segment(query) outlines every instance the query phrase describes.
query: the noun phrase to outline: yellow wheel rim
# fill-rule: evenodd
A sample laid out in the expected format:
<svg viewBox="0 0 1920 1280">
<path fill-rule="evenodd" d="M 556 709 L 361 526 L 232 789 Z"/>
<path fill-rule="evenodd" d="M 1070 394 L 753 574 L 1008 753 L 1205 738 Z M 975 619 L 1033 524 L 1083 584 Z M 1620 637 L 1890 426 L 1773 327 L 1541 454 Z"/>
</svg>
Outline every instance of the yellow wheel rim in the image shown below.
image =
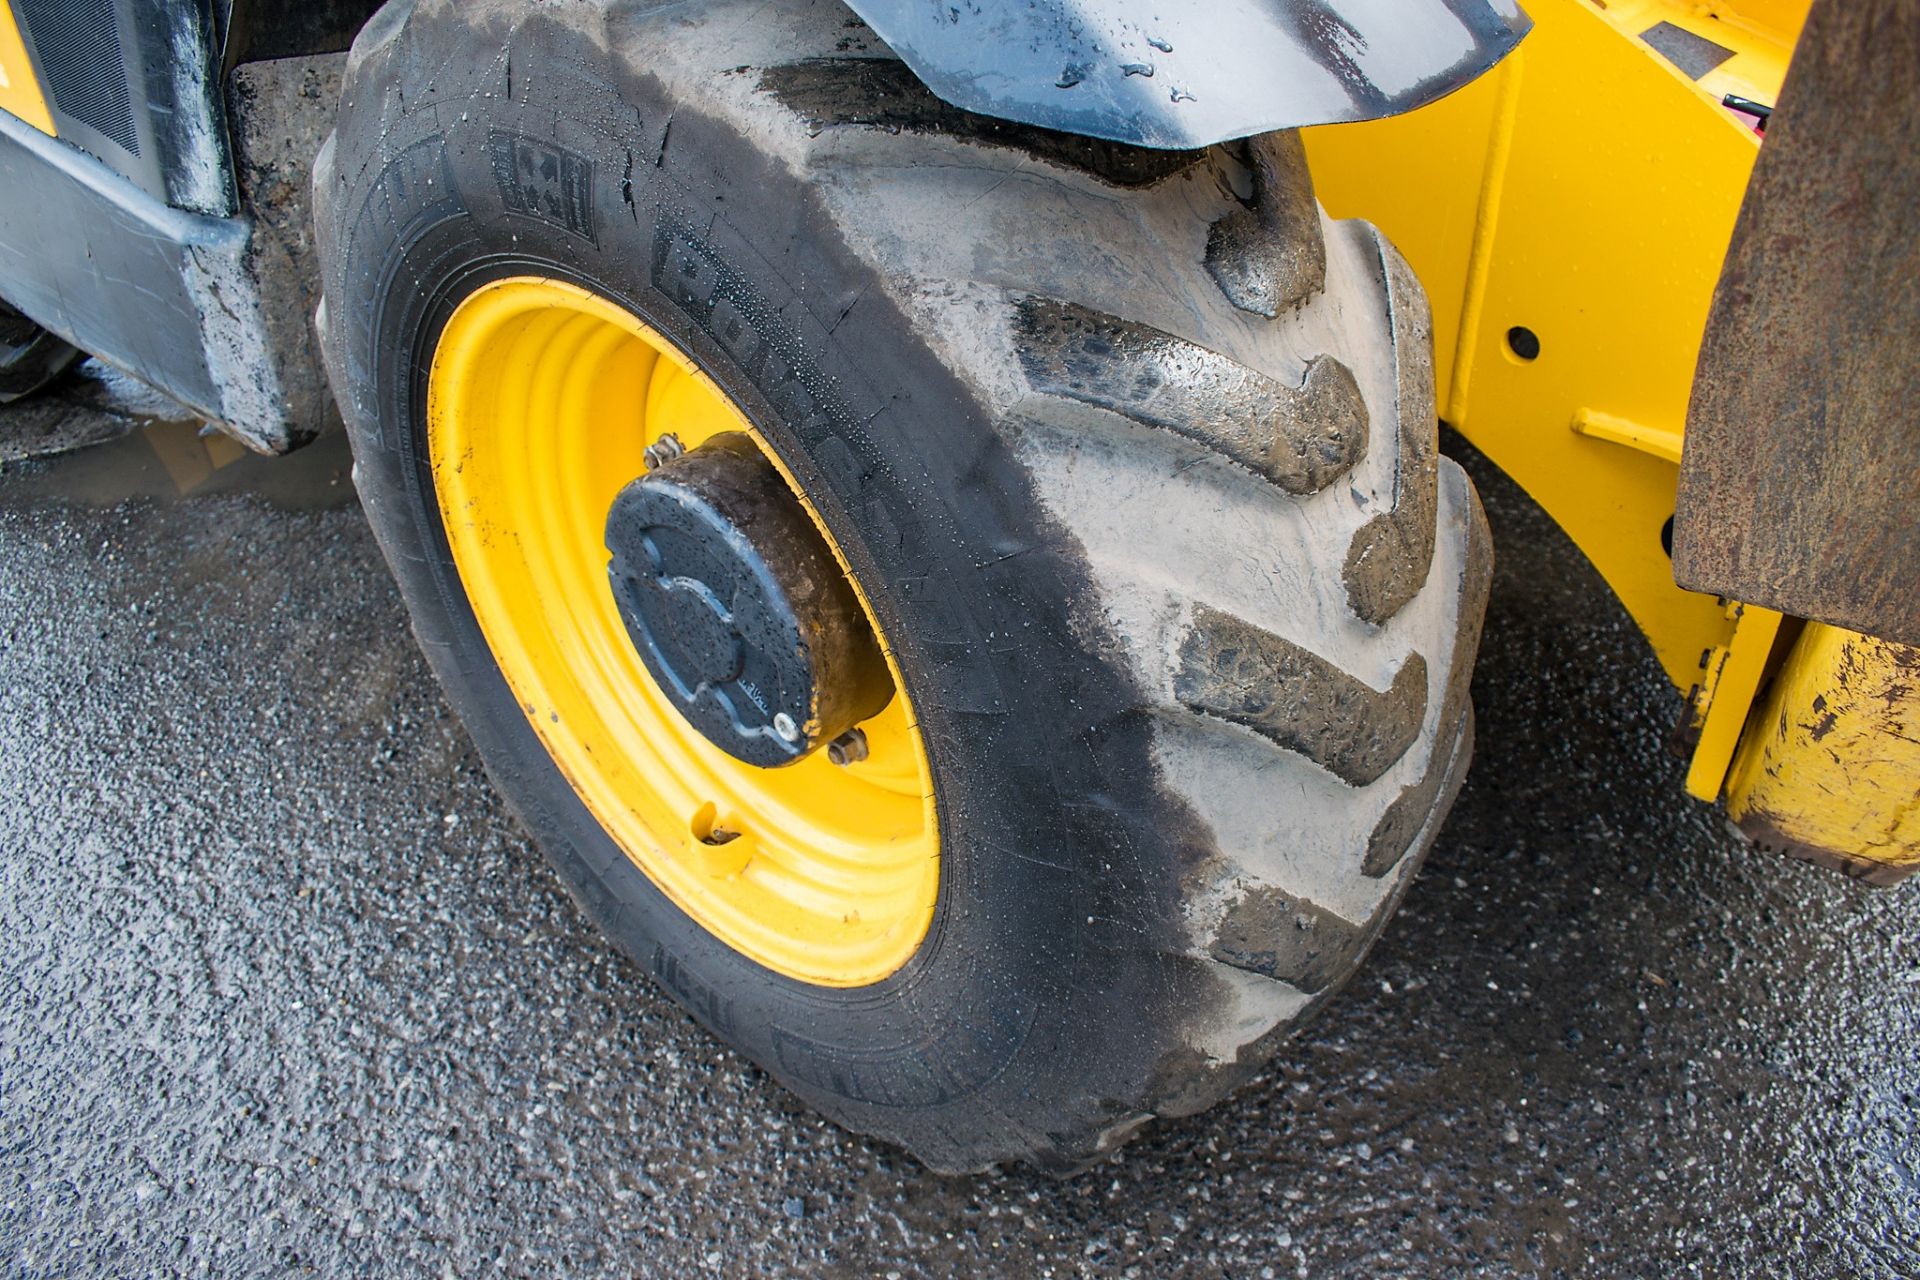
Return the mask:
<svg viewBox="0 0 1920 1280">
<path fill-rule="evenodd" d="M 858 763 L 836 767 L 822 750 L 778 770 L 746 765 L 715 746 L 683 719 L 635 653 L 611 591 L 603 529 L 614 496 L 644 470 L 644 446 L 670 431 L 690 449 L 720 431 L 746 431 L 780 470 L 847 571 L 847 560 L 783 463 L 733 402 L 666 338 L 623 308 L 565 281 L 520 276 L 487 284 L 463 301 L 448 319 L 432 359 L 427 402 L 427 456 L 455 566 L 491 652 L 537 734 L 574 790 L 619 846 L 678 906 L 717 938 L 766 967 L 808 983 L 847 988 L 872 983 L 897 970 L 915 952 L 930 924 L 938 888 L 938 841 L 927 756 L 893 654 L 886 654 L 896 693 L 881 714 L 863 723 L 870 755 Z M 887 645 L 863 593 L 860 600 L 884 650 Z"/>
</svg>

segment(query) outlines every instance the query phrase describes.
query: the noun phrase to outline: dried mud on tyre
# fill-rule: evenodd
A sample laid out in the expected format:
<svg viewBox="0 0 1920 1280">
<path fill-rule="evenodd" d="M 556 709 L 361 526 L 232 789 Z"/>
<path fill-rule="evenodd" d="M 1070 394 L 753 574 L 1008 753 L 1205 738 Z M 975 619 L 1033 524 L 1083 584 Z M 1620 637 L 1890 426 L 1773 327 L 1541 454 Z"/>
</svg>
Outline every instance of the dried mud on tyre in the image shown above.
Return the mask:
<svg viewBox="0 0 1920 1280">
<path fill-rule="evenodd" d="M 897 97 L 899 64 L 840 6 L 706 2 L 640 14 L 577 4 L 421 3 L 388 7 L 355 45 L 340 123 L 316 174 L 329 368 L 354 438 L 359 488 L 427 653 L 505 794 L 587 912 L 696 1017 L 833 1119 L 953 1172 L 1018 1158 L 1068 1170 L 1107 1151 L 1153 1116 L 1193 1112 L 1240 1084 L 1355 967 L 1409 882 L 1467 764 L 1467 688 L 1489 563 L 1479 507 L 1465 476 L 1435 454 L 1429 321 L 1412 273 L 1372 228 L 1319 214 L 1296 140 L 1283 135 L 1169 158 L 1007 126 Z M 863 986 L 827 987 L 764 969 L 702 929 L 623 853 L 548 756 L 501 675 L 450 559 L 422 446 L 426 376 L 446 316 L 476 289 L 515 272 L 571 282 L 662 331 L 744 411 L 844 551 L 920 715 L 939 817 L 940 892 L 925 938 L 899 970 Z"/>
</svg>

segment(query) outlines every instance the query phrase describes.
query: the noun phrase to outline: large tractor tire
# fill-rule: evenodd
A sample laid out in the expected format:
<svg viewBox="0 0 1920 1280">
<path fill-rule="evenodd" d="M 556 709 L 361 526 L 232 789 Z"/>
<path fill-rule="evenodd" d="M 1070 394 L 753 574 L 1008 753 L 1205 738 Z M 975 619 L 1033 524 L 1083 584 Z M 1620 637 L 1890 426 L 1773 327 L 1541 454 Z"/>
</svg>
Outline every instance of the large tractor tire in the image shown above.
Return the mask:
<svg viewBox="0 0 1920 1280">
<path fill-rule="evenodd" d="M 422 0 L 388 5 L 355 44 L 339 122 L 316 173 L 327 360 L 355 444 L 357 484 L 425 649 L 499 786 L 591 917 L 695 1017 L 829 1117 L 953 1172 L 1018 1158 L 1068 1170 L 1110 1149 L 1151 1118 L 1195 1112 L 1244 1082 L 1361 961 L 1431 843 L 1471 753 L 1468 688 L 1490 563 L 1484 521 L 1465 475 L 1437 455 L 1428 310 L 1408 266 L 1371 226 L 1322 218 L 1293 136 L 1180 154 L 1136 150 L 988 121 L 941 105 L 838 3 L 738 0 L 658 6 Z"/>
</svg>

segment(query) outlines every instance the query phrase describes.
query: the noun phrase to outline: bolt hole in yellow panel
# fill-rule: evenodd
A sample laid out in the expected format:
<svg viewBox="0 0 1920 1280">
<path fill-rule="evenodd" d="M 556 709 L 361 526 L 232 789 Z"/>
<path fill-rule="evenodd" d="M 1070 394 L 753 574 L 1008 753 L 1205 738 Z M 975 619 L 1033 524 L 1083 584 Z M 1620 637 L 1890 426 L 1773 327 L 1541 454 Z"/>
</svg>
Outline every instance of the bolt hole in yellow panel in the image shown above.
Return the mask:
<svg viewBox="0 0 1920 1280">
<path fill-rule="evenodd" d="M 24 40 L 10 6 L 0 0 L 0 108 L 48 135 L 55 135 L 55 127 L 31 64 Z"/>
<path fill-rule="evenodd" d="M 1519 482 L 1575 540 L 1636 619 L 1673 682 L 1683 691 L 1699 681 L 1701 654 L 1727 642 L 1731 625 L 1719 601 L 1675 587 L 1661 533 L 1673 513 L 1678 457 L 1695 362 L 1712 294 L 1759 143 L 1750 119 L 1720 105 L 1725 93 L 1774 102 L 1807 0 L 1765 0 L 1710 6 L 1643 0 L 1528 0 L 1536 28 L 1496 70 L 1434 105 L 1395 119 L 1307 130 L 1306 146 L 1320 197 L 1335 217 L 1364 217 L 1380 225 L 1414 264 L 1434 303 L 1440 401 L 1445 419 Z M 1641 38 L 1662 24 L 1729 53 L 1696 81 Z"/>
</svg>

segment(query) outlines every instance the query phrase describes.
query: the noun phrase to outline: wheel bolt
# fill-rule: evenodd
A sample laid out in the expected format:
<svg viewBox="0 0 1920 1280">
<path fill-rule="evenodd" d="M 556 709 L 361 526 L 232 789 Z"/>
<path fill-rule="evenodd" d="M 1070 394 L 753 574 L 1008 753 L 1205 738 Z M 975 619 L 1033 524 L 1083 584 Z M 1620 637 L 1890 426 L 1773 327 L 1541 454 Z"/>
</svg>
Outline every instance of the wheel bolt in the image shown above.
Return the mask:
<svg viewBox="0 0 1920 1280">
<path fill-rule="evenodd" d="M 676 434 L 669 432 L 662 435 L 653 443 L 643 449 L 643 461 L 649 472 L 686 453 L 686 448 Z"/>
<path fill-rule="evenodd" d="M 826 752 L 831 764 L 844 767 L 866 759 L 869 754 L 869 746 L 866 734 L 862 729 L 854 728 L 836 738 L 827 747 Z"/>
</svg>

